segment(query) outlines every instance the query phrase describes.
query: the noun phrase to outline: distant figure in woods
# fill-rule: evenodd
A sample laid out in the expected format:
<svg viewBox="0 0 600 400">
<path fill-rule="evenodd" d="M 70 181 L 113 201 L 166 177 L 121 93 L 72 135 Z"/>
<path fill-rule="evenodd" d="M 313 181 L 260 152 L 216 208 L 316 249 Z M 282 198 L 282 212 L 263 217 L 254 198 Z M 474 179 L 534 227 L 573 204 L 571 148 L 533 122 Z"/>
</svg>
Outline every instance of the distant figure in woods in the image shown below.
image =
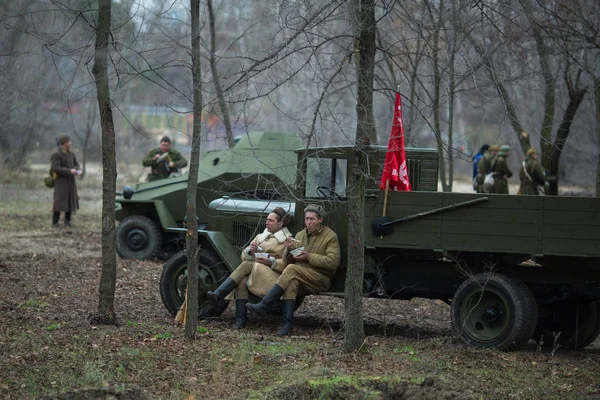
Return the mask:
<svg viewBox="0 0 600 400">
<path fill-rule="evenodd" d="M 502 145 L 496 157 L 492 162 L 492 172 L 494 172 L 494 186 L 493 193 L 500 194 L 509 194 L 508 178 L 512 177 L 513 173 L 508 167 L 507 158 L 511 150 L 510 146 L 506 145 Z"/>
<path fill-rule="evenodd" d="M 480 160 L 488 150 L 490 146 L 489 144 L 483 144 L 480 149 L 478 153 L 473 158 L 473 187 L 475 191 L 479 193 L 479 186 L 484 180 L 480 178 L 479 171 L 479 162 Z"/>
<path fill-rule="evenodd" d="M 488 151 L 485 151 L 483 155 L 479 160 L 478 165 L 478 182 L 477 193 L 493 193 L 493 183 L 488 190 L 485 189 L 484 182 L 486 175 L 492 173 L 492 164 L 496 157 L 500 149 L 500 145 L 494 144 L 488 148 Z"/>
<path fill-rule="evenodd" d="M 75 176 L 81 174 L 80 166 L 76 159 L 75 155 L 70 150 L 72 142 L 69 136 L 64 135 L 58 138 L 59 151 L 55 152 L 51 157 L 51 172 L 54 179 L 53 210 L 52 227 L 58 227 L 61 212 L 64 212 L 64 223 L 65 227 L 71 227 L 71 217 L 79 207 Z"/>
<path fill-rule="evenodd" d="M 522 163 L 519 174 L 521 182 L 519 190 L 519 194 L 530 195 L 545 195 L 545 186 L 546 180 L 544 170 L 543 168 L 537 160 L 537 152 L 534 148 L 530 148 L 526 154 L 526 158 Z"/>
<path fill-rule="evenodd" d="M 165 135 L 161 140 L 158 148 L 151 150 L 145 158 L 144 158 L 142 163 L 144 167 L 151 167 L 151 171 L 147 177 L 147 181 L 154 181 L 167 178 L 172 173 L 178 171 L 188 165 L 187 160 L 176 150 L 171 148 L 171 139 Z"/>
<path fill-rule="evenodd" d="M 249 291 L 258 296 L 265 296 L 270 288 L 277 280 L 287 265 L 282 256 L 286 248 L 286 240 L 293 235 L 287 228 L 292 216 L 280 207 L 276 207 L 266 218 L 266 229 L 253 240 L 243 251 L 241 256 L 242 262 L 220 286 L 214 291 L 208 291 L 206 298 L 214 308 L 232 292 L 234 293 L 236 308 L 234 328 L 240 329 L 245 326 L 247 319 L 247 306 L 249 295 Z"/>
</svg>

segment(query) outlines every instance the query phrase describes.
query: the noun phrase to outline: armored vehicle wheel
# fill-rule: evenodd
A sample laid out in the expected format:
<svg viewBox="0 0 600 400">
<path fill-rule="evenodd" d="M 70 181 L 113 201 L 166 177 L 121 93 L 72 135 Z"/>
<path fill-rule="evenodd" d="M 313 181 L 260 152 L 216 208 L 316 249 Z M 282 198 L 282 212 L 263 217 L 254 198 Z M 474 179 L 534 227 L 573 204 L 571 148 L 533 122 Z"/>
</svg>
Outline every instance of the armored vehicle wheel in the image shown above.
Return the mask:
<svg viewBox="0 0 600 400">
<path fill-rule="evenodd" d="M 211 251 L 205 250 L 201 250 L 199 256 L 199 283 L 198 287 L 199 307 L 199 318 L 206 318 L 219 316 L 226 309 L 228 302 L 224 301 L 215 308 L 208 306 L 204 300 L 206 292 L 214 290 L 226 279 L 229 274 L 228 270 L 216 254 Z M 164 265 L 160 280 L 160 292 L 163 303 L 169 312 L 173 315 L 175 315 L 185 299 L 185 293 L 188 273 L 187 266 L 187 255 L 185 251 L 181 251 L 174 256 Z"/>
<path fill-rule="evenodd" d="M 152 259 L 161 247 L 162 243 L 162 237 L 159 228 L 150 218 L 139 215 L 134 215 L 126 218 L 119 224 L 116 232 L 117 240 L 117 252 L 123 259 Z"/>
<path fill-rule="evenodd" d="M 515 349 L 525 345 L 532 336 L 537 322 L 537 310 L 534 297 L 530 290 L 522 281 L 510 276 L 495 274 L 478 274 L 463 282 L 454 295 L 451 307 L 452 321 L 453 327 L 460 338 L 470 345 L 483 348 L 497 348 L 501 350 Z"/>
<path fill-rule="evenodd" d="M 600 333 L 600 324 L 598 303 L 594 301 L 589 302 L 570 300 L 557 303 L 540 306 L 538 323 L 533 338 L 540 345 L 544 347 L 550 347 L 559 346 L 563 348 L 572 349 L 583 348 L 591 343 L 597 338 Z"/>
</svg>

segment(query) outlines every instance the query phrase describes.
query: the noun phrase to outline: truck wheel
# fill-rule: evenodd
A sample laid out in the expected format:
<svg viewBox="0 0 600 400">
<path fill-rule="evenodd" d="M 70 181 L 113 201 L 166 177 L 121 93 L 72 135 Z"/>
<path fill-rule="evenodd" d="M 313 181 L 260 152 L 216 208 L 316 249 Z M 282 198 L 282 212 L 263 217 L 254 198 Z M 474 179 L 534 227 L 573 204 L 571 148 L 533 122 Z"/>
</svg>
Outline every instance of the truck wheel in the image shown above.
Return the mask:
<svg viewBox="0 0 600 400">
<path fill-rule="evenodd" d="M 227 308 L 228 302 L 224 301 L 216 308 L 208 306 L 204 299 L 206 292 L 216 289 L 228 276 L 229 272 L 216 254 L 211 251 L 205 250 L 201 250 L 199 256 L 199 281 L 198 290 L 199 318 L 206 318 L 218 316 Z M 181 251 L 174 256 L 164 265 L 160 280 L 160 292 L 163 303 L 171 315 L 175 315 L 185 299 L 185 293 L 188 273 L 187 266 L 187 255 L 185 251 Z"/>
<path fill-rule="evenodd" d="M 539 309 L 539 315 L 538 324 L 533 338 L 540 345 L 544 347 L 549 347 L 560 346 L 561 348 L 572 349 L 583 348 L 593 342 L 600 333 L 600 325 L 598 304 L 594 301 L 585 302 L 581 301 L 579 303 L 575 300 L 570 300 L 557 303 L 545 305 Z"/>
<path fill-rule="evenodd" d="M 461 339 L 472 346 L 483 348 L 497 348 L 501 350 L 515 349 L 524 346 L 532 336 L 537 322 L 537 310 L 534 296 L 528 287 L 521 281 L 516 278 L 504 275 L 494 274 L 478 274 L 464 281 L 454 294 L 451 309 L 453 328 Z"/>
<path fill-rule="evenodd" d="M 152 259 L 161 247 L 162 243 L 162 237 L 159 228 L 150 218 L 139 215 L 134 215 L 126 218 L 119 223 L 116 233 L 117 241 L 117 252 L 123 259 Z"/>
</svg>

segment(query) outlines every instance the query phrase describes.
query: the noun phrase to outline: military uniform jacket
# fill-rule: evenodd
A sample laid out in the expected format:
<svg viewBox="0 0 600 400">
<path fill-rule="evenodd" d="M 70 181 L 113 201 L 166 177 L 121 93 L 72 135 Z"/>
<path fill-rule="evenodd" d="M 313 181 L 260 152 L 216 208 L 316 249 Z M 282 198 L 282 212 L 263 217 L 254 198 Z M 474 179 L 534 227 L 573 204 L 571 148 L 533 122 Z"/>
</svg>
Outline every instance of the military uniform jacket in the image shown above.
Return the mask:
<svg viewBox="0 0 600 400">
<path fill-rule="evenodd" d="M 494 188 L 493 193 L 500 194 L 509 194 L 509 190 L 508 181 L 504 177 L 508 178 L 512 177 L 513 173 L 508 167 L 506 157 L 502 156 L 498 156 L 492 164 L 492 170 L 494 173 Z"/>
<path fill-rule="evenodd" d="M 143 160 L 142 164 L 146 167 L 151 167 L 151 171 L 147 177 L 147 181 L 153 181 L 167 178 L 171 172 L 185 167 L 188 163 L 186 159 L 177 150 L 171 149 L 169 150 L 168 155 L 161 159 L 155 160 L 154 158 L 156 154 L 162 154 L 160 147 L 155 149 L 151 150 Z M 168 165 L 171 160 L 174 164 L 174 168 L 169 168 Z"/>
<path fill-rule="evenodd" d="M 70 212 L 74 213 L 79 207 L 75 176 L 71 172 L 72 169 L 80 169 L 80 166 L 76 159 L 75 155 L 70 150 L 64 151 L 61 150 L 51 155 L 51 169 L 53 173 L 54 182 L 53 205 L 53 212 Z"/>
<path fill-rule="evenodd" d="M 538 195 L 537 187 L 545 185 L 545 180 L 544 171 L 541 165 L 535 159 L 531 157 L 527 157 L 525 161 L 525 167 L 528 170 L 526 175 L 525 171 L 522 164 L 521 166 L 519 174 L 521 182 L 521 194 L 532 195 Z M 531 180 L 528 178 L 528 174 Z"/>
<path fill-rule="evenodd" d="M 288 258 L 288 253 L 287 248 L 284 254 L 284 260 L 288 263 L 307 267 L 316 271 L 328 278 L 333 277 L 340 263 L 340 249 L 337 235 L 334 231 L 327 227 L 321 225 L 321 228 L 312 234 L 309 234 L 306 228 L 296 234 L 296 239 L 300 241 L 299 246 L 304 247 L 305 251 L 309 253 L 309 260 L 302 261 L 298 261 Z"/>
</svg>

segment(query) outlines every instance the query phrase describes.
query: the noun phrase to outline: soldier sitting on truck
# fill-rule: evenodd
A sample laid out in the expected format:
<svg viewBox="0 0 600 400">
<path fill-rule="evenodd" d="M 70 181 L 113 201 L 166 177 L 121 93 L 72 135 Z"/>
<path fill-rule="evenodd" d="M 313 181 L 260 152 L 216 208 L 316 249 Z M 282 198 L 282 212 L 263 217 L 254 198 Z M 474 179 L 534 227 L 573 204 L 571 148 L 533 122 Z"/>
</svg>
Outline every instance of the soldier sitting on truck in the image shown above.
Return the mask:
<svg viewBox="0 0 600 400">
<path fill-rule="evenodd" d="M 215 307 L 232 292 L 236 289 L 234 294 L 236 307 L 235 322 L 235 328 L 240 329 L 245 326 L 247 319 L 247 305 L 249 294 L 249 290 L 257 296 L 264 296 L 269 288 L 275 283 L 286 265 L 285 261 L 282 256 L 286 248 L 286 239 L 293 236 L 286 227 L 291 220 L 291 216 L 281 207 L 276 207 L 267 217 L 265 231 L 258 235 L 242 253 L 241 257 L 243 261 L 221 285 L 214 291 L 208 291 L 206 298 Z M 248 284 L 249 278 L 252 283 Z"/>
<path fill-rule="evenodd" d="M 171 173 L 176 172 L 188 165 L 188 161 L 178 151 L 171 148 L 171 139 L 165 135 L 161 140 L 158 148 L 151 150 L 145 158 L 144 158 L 142 163 L 144 167 L 151 167 L 151 171 L 146 178 L 149 182 L 167 178 Z"/>
<path fill-rule="evenodd" d="M 286 250 L 283 257 L 287 265 L 278 279 L 260 303 L 245 305 L 249 310 L 260 315 L 264 315 L 269 311 L 272 304 L 281 298 L 283 299 L 283 326 L 276 335 L 289 335 L 292 330 L 296 299 L 297 295 L 315 294 L 327 291 L 330 285 L 330 280 L 334 275 L 339 265 L 340 259 L 340 249 L 337 235 L 334 231 L 322 224 L 325 213 L 324 209 L 319 205 L 311 204 L 304 209 L 306 229 L 297 233 L 295 239 L 290 238 L 286 239 Z"/>
</svg>

